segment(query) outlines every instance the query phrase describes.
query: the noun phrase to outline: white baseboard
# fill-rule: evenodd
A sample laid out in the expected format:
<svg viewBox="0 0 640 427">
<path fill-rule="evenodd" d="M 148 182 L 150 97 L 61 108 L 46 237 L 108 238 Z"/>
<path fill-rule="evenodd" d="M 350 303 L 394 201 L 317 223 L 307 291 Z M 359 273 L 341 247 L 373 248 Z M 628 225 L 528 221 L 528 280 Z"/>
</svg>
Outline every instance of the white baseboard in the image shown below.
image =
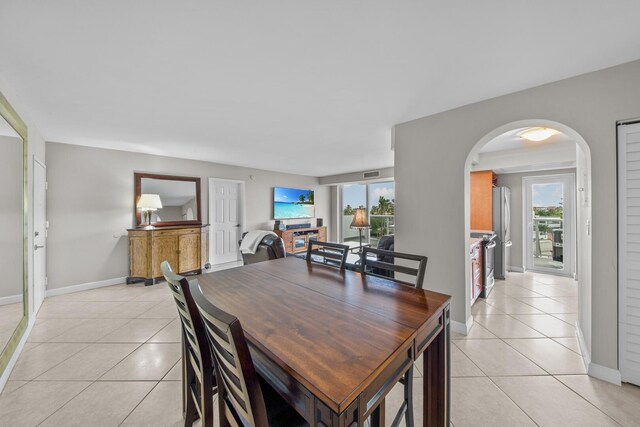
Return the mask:
<svg viewBox="0 0 640 427">
<path fill-rule="evenodd" d="M 585 367 L 589 376 L 611 383 L 617 385 L 621 385 L 621 375 L 619 370 L 603 366 L 592 362 L 591 357 L 584 338 L 579 322 L 576 322 L 576 333 L 583 359 Z"/>
<path fill-rule="evenodd" d="M 576 330 L 576 334 L 582 357 L 585 368 L 588 370 L 589 366 L 591 362 L 590 353 L 586 344 L 580 325 L 579 321 L 576 321 L 575 326 Z"/>
<path fill-rule="evenodd" d="M 526 270 L 522 267 L 514 266 L 509 266 L 509 271 L 512 272 L 524 273 L 525 271 Z"/>
<path fill-rule="evenodd" d="M 23 301 L 23 296 L 22 294 L 18 294 L 16 295 L 8 296 L 4 297 L 0 297 L 0 306 L 5 305 L 17 303 L 19 303 Z"/>
<path fill-rule="evenodd" d="M 451 320 L 451 326 L 450 326 L 452 331 L 462 334 L 466 336 L 469 332 L 474 323 L 473 316 L 470 316 L 465 323 L 455 321 Z"/>
<path fill-rule="evenodd" d="M 589 376 L 617 385 L 622 385 L 621 374 L 619 370 L 610 368 L 590 362 L 589 366 L 588 371 Z"/>
<path fill-rule="evenodd" d="M 35 323 L 36 318 L 35 315 L 32 315 L 29 320 L 27 327 L 12 356 L 9 361 L 4 371 L 0 377 L 0 392 L 2 392 L 11 374 L 12 370 L 15 366 L 20 355 L 25 345 L 29 335 Z"/>
<path fill-rule="evenodd" d="M 210 269 L 209 269 L 203 272 L 208 273 L 239 267 L 244 265 L 244 264 L 242 260 L 237 260 L 239 261 L 233 261 L 231 262 L 212 265 Z"/>
<path fill-rule="evenodd" d="M 90 282 L 82 284 L 74 285 L 58 288 L 51 289 L 47 289 L 46 293 L 46 297 L 49 297 L 67 294 L 81 291 L 99 288 L 109 286 L 126 283 L 126 277 L 119 277 L 116 278 L 93 282 Z"/>
</svg>

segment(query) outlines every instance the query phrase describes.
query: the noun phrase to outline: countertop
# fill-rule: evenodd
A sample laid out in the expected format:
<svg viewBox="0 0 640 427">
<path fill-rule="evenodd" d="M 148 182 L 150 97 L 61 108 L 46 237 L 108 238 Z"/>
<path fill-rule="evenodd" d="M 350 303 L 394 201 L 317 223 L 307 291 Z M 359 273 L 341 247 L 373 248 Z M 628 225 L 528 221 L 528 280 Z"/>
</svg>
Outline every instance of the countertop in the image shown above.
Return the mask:
<svg viewBox="0 0 640 427">
<path fill-rule="evenodd" d="M 474 233 L 483 234 L 487 234 L 491 235 L 495 233 L 494 232 L 493 230 L 470 230 L 470 232 L 476 234 Z"/>
</svg>

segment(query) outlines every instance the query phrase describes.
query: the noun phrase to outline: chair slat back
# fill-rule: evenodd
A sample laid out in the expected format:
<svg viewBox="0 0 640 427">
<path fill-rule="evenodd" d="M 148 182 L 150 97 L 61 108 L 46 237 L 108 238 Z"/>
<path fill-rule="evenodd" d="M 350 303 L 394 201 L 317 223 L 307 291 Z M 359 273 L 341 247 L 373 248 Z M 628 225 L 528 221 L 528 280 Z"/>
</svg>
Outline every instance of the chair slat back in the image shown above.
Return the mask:
<svg viewBox="0 0 640 427">
<path fill-rule="evenodd" d="M 412 286 L 422 290 L 428 258 L 426 256 L 403 253 L 373 248 L 369 247 L 365 247 L 361 253 L 360 266 L 360 272 L 363 274 L 386 278 L 390 277 L 397 282 Z M 394 273 L 400 273 L 413 276 L 415 277 L 415 282 L 411 282 L 395 279 Z M 417 263 L 417 267 L 411 267 L 403 265 L 395 264 L 395 259 L 401 259 L 411 261 Z M 376 270 L 381 270 L 390 273 L 388 275 L 377 273 Z M 373 259 L 368 254 L 375 254 L 377 258 Z"/>
<path fill-rule="evenodd" d="M 312 256 L 323 257 L 326 264 L 337 266 L 341 269 L 345 268 L 346 261 L 349 249 L 349 246 L 335 243 L 325 242 L 319 241 L 315 239 L 311 239 L 308 244 L 306 259 L 309 262 L 315 262 Z"/>
<path fill-rule="evenodd" d="M 161 265 L 162 272 L 173 295 L 182 325 L 183 337 L 186 341 L 186 345 L 187 355 L 193 366 L 199 378 L 200 382 L 209 382 L 210 378 L 203 378 L 202 373 L 212 373 L 213 357 L 208 344 L 205 329 L 197 307 L 192 297 L 188 281 L 185 277 L 178 275 L 173 272 L 169 263 L 165 260 Z"/>
<path fill-rule="evenodd" d="M 190 289 L 201 316 L 211 348 L 217 363 L 216 373 L 218 382 L 220 425 L 263 427 L 268 427 L 267 415 L 263 395 L 244 334 L 239 320 L 235 317 L 212 304 L 203 294 L 197 280 L 193 280 L 190 285 Z"/>
</svg>

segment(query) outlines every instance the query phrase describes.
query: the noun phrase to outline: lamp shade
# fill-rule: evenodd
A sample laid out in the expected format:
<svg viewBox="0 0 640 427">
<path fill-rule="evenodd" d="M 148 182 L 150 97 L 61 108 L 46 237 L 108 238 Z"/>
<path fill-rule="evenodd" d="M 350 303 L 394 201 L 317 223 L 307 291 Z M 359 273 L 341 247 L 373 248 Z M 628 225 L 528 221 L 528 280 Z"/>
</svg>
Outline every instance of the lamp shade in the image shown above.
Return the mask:
<svg viewBox="0 0 640 427">
<path fill-rule="evenodd" d="M 137 204 L 138 209 L 145 210 L 152 210 L 161 209 L 162 207 L 160 196 L 156 194 L 141 194 Z"/>
<path fill-rule="evenodd" d="M 368 228 L 371 226 L 368 222 L 367 213 L 366 208 L 357 208 L 354 212 L 354 216 L 350 227 L 358 229 L 361 228 Z"/>
</svg>

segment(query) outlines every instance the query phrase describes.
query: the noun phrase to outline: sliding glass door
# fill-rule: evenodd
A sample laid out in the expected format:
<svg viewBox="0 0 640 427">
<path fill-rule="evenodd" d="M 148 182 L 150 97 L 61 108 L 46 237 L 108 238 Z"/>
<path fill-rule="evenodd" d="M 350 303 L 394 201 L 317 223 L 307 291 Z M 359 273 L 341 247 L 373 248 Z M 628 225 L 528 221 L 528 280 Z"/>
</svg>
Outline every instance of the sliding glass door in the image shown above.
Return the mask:
<svg viewBox="0 0 640 427">
<path fill-rule="evenodd" d="M 372 246 L 376 246 L 380 238 L 385 235 L 393 235 L 395 226 L 394 205 L 395 199 L 394 182 L 382 182 L 368 185 L 368 203 L 369 222 L 371 226 L 370 233 L 370 242 Z"/>
<path fill-rule="evenodd" d="M 350 226 L 357 208 L 366 207 L 367 203 L 367 188 L 366 184 L 346 184 L 342 186 L 342 207 L 341 230 L 341 234 L 340 238 L 342 242 L 355 242 L 359 241 L 359 231 L 355 229 L 351 229 Z M 368 234 L 365 229 L 363 234 L 365 238 L 362 240 L 368 242 Z"/>
<path fill-rule="evenodd" d="M 395 226 L 394 206 L 395 200 L 394 181 L 386 181 L 386 182 L 346 184 L 341 186 L 341 200 L 342 208 L 340 240 L 344 242 L 351 241 L 355 242 L 359 240 L 359 230 L 351 229 L 350 225 L 353 219 L 355 208 L 366 208 L 371 228 L 364 231 L 363 235 L 366 242 L 376 246 L 380 238 L 385 235 L 393 235 Z"/>
</svg>

